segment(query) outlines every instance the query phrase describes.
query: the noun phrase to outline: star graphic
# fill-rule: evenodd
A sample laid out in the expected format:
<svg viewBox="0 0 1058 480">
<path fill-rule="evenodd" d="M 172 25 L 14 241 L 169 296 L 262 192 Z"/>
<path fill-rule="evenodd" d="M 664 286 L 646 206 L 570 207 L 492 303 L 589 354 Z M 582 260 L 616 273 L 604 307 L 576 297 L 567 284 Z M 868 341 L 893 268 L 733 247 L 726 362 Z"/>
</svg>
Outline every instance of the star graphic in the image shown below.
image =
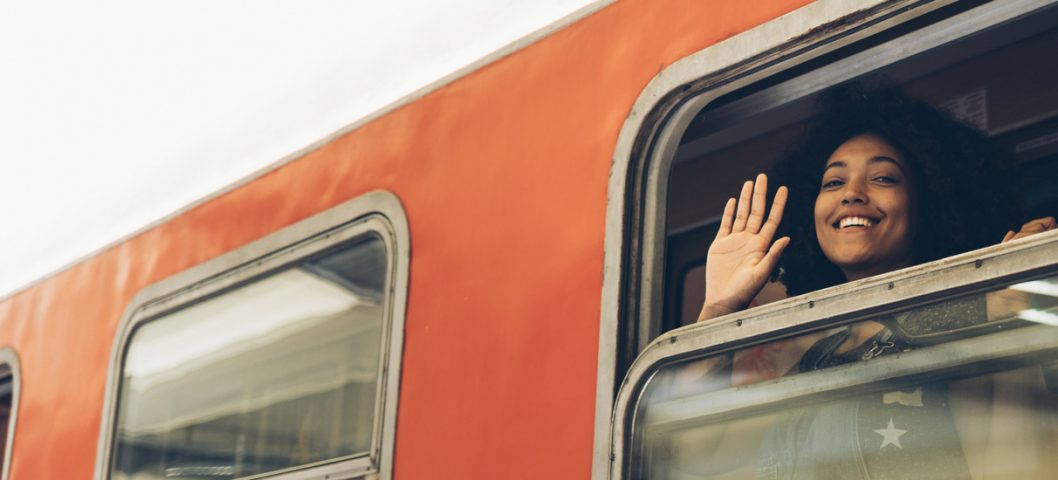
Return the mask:
<svg viewBox="0 0 1058 480">
<path fill-rule="evenodd" d="M 898 429 L 894 427 L 893 421 L 890 417 L 887 428 L 872 430 L 882 436 L 883 440 L 880 449 L 884 449 L 887 445 L 894 445 L 902 450 L 902 446 L 900 442 L 900 437 L 908 431 L 906 430 Z"/>
</svg>

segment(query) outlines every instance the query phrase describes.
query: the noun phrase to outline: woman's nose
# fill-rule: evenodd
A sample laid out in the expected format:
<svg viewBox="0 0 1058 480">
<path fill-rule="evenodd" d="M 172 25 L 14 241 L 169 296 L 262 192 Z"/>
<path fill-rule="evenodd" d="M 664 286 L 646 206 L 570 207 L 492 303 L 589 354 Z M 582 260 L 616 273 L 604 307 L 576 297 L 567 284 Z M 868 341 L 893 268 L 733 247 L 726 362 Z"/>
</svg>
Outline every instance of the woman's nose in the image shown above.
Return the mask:
<svg viewBox="0 0 1058 480">
<path fill-rule="evenodd" d="M 860 204 L 867 203 L 867 198 L 862 188 L 860 188 L 850 183 L 845 190 L 842 197 L 841 202 L 843 205 L 852 204 Z"/>
</svg>

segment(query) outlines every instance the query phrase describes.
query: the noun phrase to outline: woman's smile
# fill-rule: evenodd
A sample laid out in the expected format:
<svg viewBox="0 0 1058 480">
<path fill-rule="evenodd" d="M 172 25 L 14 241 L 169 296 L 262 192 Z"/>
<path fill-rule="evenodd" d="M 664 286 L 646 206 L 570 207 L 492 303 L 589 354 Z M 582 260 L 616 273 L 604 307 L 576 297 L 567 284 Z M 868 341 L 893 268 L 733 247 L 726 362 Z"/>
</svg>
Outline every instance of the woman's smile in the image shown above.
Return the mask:
<svg viewBox="0 0 1058 480">
<path fill-rule="evenodd" d="M 827 161 L 815 207 L 815 230 L 820 246 L 827 258 L 845 273 L 848 281 L 908 266 L 912 263 L 911 247 L 913 236 L 912 179 L 906 171 L 908 167 L 902 153 L 879 136 L 872 134 L 862 134 L 848 140 L 836 149 Z"/>
<path fill-rule="evenodd" d="M 833 224 L 833 227 L 843 232 L 850 232 L 863 231 L 872 227 L 878 223 L 878 221 L 865 216 L 853 215 L 849 215 L 841 218 Z"/>
</svg>

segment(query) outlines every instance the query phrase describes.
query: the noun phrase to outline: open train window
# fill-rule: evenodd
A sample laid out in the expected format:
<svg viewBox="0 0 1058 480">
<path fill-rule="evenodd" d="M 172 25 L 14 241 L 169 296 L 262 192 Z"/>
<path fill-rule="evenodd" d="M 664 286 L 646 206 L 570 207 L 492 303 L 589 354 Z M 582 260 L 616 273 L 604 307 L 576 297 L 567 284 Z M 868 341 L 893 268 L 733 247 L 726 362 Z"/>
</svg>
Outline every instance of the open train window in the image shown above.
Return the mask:
<svg viewBox="0 0 1058 480">
<path fill-rule="evenodd" d="M 0 349 L 0 456 L 0 479 L 6 480 L 9 474 L 11 458 L 18 408 L 20 381 L 20 371 L 18 357 L 11 348 Z"/>
<path fill-rule="evenodd" d="M 157 478 L 390 478 L 398 393 L 408 255 L 407 228 L 398 202 L 391 194 L 375 192 L 318 215 L 155 286 L 139 295 L 122 327 L 113 366 L 108 414 L 104 420 L 108 448 L 101 460 L 102 478 L 122 479 Z"/>
<path fill-rule="evenodd" d="M 620 323 L 618 337 L 617 371 L 620 376 L 639 352 L 662 333 L 695 322 L 704 300 L 704 263 L 727 197 L 737 196 L 740 183 L 766 171 L 786 152 L 811 114 L 817 95 L 829 87 L 860 78 L 882 76 L 901 86 L 908 94 L 951 112 L 953 116 L 977 128 L 1015 157 L 1024 180 L 1020 190 L 1028 193 L 1029 219 L 1057 215 L 1058 207 L 1058 133 L 1058 64 L 1049 60 L 1058 43 L 1058 10 L 1052 3 L 1010 0 L 993 2 L 864 2 L 864 9 L 851 8 L 845 17 L 828 12 L 826 5 L 812 4 L 797 12 L 810 24 L 813 16 L 822 19 L 810 36 L 801 31 L 790 43 L 769 48 L 759 32 L 754 40 L 766 45 L 758 51 L 748 39 L 731 43 L 748 60 L 711 72 L 702 70 L 702 64 L 723 54 L 706 55 L 710 49 L 669 68 L 695 80 L 670 80 L 677 88 L 667 93 L 648 90 L 641 98 L 653 102 L 653 111 L 640 115 L 642 123 L 627 122 L 638 130 L 626 135 L 630 160 L 625 218 L 629 262 L 622 264 Z M 785 298 L 785 289 L 776 283 L 765 288 L 757 304 Z"/>
<path fill-rule="evenodd" d="M 736 194 L 741 182 L 768 168 L 778 159 L 809 117 L 818 94 L 832 86 L 867 76 L 884 75 L 913 95 L 948 111 L 984 132 L 1018 159 L 1032 216 L 1058 214 L 1058 78 L 1058 65 L 1049 60 L 1058 43 L 1058 9 L 1052 1 L 932 2 L 866 0 L 859 2 L 816 2 L 678 62 L 658 75 L 638 100 L 618 142 L 611 192 L 622 192 L 621 203 L 613 202 L 608 221 L 622 226 L 606 245 L 620 247 L 620 255 L 608 250 L 610 296 L 603 299 L 603 337 L 616 339 L 618 348 L 611 364 L 600 352 L 600 369 L 613 364 L 619 388 L 609 436 L 610 458 L 595 457 L 596 473 L 605 465 L 611 478 L 714 478 L 708 470 L 655 469 L 653 461 L 685 448 L 700 449 L 708 434 L 685 430 L 689 442 L 652 439 L 670 434 L 644 427 L 652 395 L 671 400 L 690 418 L 698 404 L 670 392 L 652 394 L 648 385 L 669 365 L 729 358 L 738 349 L 827 330 L 856 322 L 849 316 L 901 312 L 930 298 L 949 300 L 996 283 L 1002 275 L 994 270 L 976 272 L 973 283 L 949 274 L 950 282 L 921 282 L 901 296 L 899 284 L 915 276 L 905 270 L 854 285 L 859 291 L 840 286 L 786 301 L 782 287 L 765 288 L 759 303 L 782 301 L 723 318 L 719 323 L 694 325 L 704 298 L 704 262 L 726 199 Z M 905 332 L 922 344 L 955 341 L 978 330 L 969 325 L 966 330 L 937 328 Z M 1045 255 L 1026 255 L 1034 264 L 1008 268 L 1007 274 L 1037 275 L 1037 268 L 1054 263 Z M 708 399 L 740 398 L 743 386 L 731 387 L 729 369 L 725 385 L 704 380 L 705 387 L 722 392 Z M 955 271 L 981 265 L 985 250 L 969 254 Z M 915 270 L 939 273 L 956 261 L 948 258 Z M 707 424 L 728 429 L 729 411 L 710 418 Z M 760 400 L 781 409 L 791 405 L 781 396 Z M 1048 234 L 1039 240 L 1052 253 L 1058 238 Z M 605 381 L 601 373 L 598 405 L 606 405 Z M 861 383 L 839 395 L 882 386 Z M 617 318 L 612 337 L 606 337 L 607 318 Z M 900 277 L 879 287 L 874 281 Z M 865 293 L 888 288 L 887 293 L 874 296 Z M 752 414 L 768 415 L 763 405 Z M 830 388 L 808 383 L 808 390 Z M 1049 356 L 1034 365 L 1050 364 Z M 997 291 L 1014 287 L 1005 282 Z M 1010 246 L 991 248 L 1002 253 Z M 833 301 L 834 308 L 818 308 Z"/>
<path fill-rule="evenodd" d="M 910 34 L 865 47 L 850 46 L 852 53 L 823 67 L 807 71 L 796 69 L 716 100 L 692 120 L 681 140 L 672 162 L 667 204 L 665 284 L 666 294 L 660 332 L 695 322 L 704 300 L 704 262 L 726 198 L 736 194 L 740 182 L 768 169 L 786 150 L 808 116 L 817 93 L 828 86 L 865 75 L 882 75 L 900 84 L 912 96 L 928 102 L 985 133 L 1015 157 L 1024 179 L 1018 190 L 1028 193 L 1029 219 L 1058 215 L 1058 130 L 1058 63 L 1047 60 L 1058 47 L 1058 11 L 1052 9 L 973 32 L 944 32 L 946 26 L 967 24 L 957 16 Z M 785 297 L 781 285 L 772 285 L 764 290 L 758 304 Z M 971 9 L 961 16 L 983 15 Z"/>
</svg>

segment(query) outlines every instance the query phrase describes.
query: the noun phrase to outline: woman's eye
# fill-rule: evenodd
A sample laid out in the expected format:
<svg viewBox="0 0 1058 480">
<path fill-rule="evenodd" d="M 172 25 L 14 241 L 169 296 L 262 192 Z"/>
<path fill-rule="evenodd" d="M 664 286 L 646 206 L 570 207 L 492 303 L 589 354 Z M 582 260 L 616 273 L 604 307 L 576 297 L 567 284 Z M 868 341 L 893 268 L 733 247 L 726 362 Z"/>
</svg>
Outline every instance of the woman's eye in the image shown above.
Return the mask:
<svg viewBox="0 0 1058 480">
<path fill-rule="evenodd" d="M 837 187 L 843 185 L 844 181 L 843 183 L 841 180 L 831 180 L 824 182 L 823 187 L 824 188 L 830 188 Z"/>
<path fill-rule="evenodd" d="M 875 177 L 875 181 L 877 181 L 883 183 L 898 183 L 898 182 L 894 177 L 882 176 L 877 176 L 879 177 Z"/>
</svg>

